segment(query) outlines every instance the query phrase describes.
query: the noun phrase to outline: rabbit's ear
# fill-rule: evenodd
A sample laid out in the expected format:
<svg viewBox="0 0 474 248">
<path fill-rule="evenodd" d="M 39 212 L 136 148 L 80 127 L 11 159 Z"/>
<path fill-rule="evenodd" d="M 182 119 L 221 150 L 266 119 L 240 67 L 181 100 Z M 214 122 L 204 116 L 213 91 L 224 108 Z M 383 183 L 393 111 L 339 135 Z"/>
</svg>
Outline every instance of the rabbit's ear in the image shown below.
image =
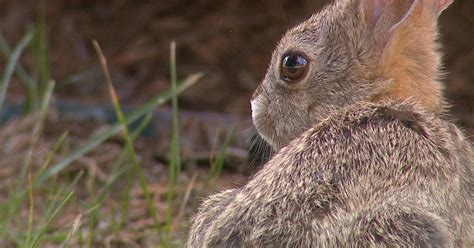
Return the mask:
<svg viewBox="0 0 474 248">
<path fill-rule="evenodd" d="M 430 19 L 426 21 L 436 22 L 437 17 L 450 5 L 455 1 L 453 0 L 359 0 L 359 5 L 363 14 L 368 27 L 380 37 L 385 37 L 391 33 L 400 26 L 406 23 L 416 22 L 416 19 L 422 18 L 427 14 Z"/>
<path fill-rule="evenodd" d="M 438 109 L 442 105 L 441 88 L 437 81 L 439 77 L 439 55 L 436 51 L 437 46 L 436 37 L 438 32 L 437 25 L 437 19 L 441 12 L 451 4 L 453 0 L 353 0 L 359 7 L 360 20 L 366 24 L 363 28 L 367 28 L 365 36 L 370 43 L 370 49 L 380 56 L 380 70 L 384 77 L 393 79 L 393 86 L 385 86 L 388 99 L 405 99 L 415 96 L 416 99 L 422 99 L 423 103 L 427 109 Z"/>
<path fill-rule="evenodd" d="M 448 7 L 455 1 L 453 0 L 422 0 L 424 6 L 433 14 L 437 17 Z"/>
<path fill-rule="evenodd" d="M 437 18 L 454 0 L 359 0 L 359 4 L 360 10 L 363 15 L 370 33 L 372 33 L 379 46 L 385 47 L 393 38 L 399 34 L 409 30 L 416 33 L 416 30 L 430 29 L 436 25 Z"/>
<path fill-rule="evenodd" d="M 372 29 L 374 28 L 384 9 L 385 10 L 392 2 L 392 0 L 360 0 L 360 5 L 361 11 L 364 15 L 364 17 L 369 28 Z"/>
<path fill-rule="evenodd" d="M 404 21 L 411 12 L 415 5 L 418 4 L 419 0 L 360 0 L 360 6 L 368 27 L 373 31 L 378 32 L 382 32 L 387 33 L 389 32 L 400 23 Z M 431 1 L 433 0 L 426 0 Z"/>
</svg>

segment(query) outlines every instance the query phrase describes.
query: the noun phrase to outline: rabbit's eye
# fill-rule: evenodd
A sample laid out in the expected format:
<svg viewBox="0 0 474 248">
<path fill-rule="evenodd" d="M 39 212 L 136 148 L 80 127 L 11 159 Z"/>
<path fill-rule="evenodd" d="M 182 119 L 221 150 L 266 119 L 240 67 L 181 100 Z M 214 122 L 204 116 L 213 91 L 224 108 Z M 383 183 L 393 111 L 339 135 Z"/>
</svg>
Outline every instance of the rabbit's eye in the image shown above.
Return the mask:
<svg viewBox="0 0 474 248">
<path fill-rule="evenodd" d="M 308 69 L 308 62 L 306 58 L 302 55 L 297 53 L 291 53 L 284 56 L 283 57 L 280 70 L 281 77 L 284 81 L 289 82 L 295 82 L 300 80 L 305 76 Z"/>
</svg>

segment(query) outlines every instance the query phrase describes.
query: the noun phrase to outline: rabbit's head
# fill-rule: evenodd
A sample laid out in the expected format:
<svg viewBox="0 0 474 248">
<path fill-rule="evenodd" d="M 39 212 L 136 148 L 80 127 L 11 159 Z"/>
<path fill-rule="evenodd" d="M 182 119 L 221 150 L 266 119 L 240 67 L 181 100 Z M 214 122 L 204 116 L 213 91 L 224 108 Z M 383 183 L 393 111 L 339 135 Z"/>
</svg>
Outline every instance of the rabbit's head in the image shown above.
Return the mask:
<svg viewBox="0 0 474 248">
<path fill-rule="evenodd" d="M 265 77 L 251 99 L 253 121 L 258 131 L 266 141 L 278 150 L 311 126 L 327 117 L 333 112 L 357 102 L 412 99 L 428 111 L 442 111 L 445 106 L 442 94 L 442 87 L 439 81 L 439 56 L 436 43 L 438 15 L 451 4 L 453 0 L 336 0 L 334 3 L 287 32 L 280 42 L 272 55 L 271 62 Z"/>
</svg>

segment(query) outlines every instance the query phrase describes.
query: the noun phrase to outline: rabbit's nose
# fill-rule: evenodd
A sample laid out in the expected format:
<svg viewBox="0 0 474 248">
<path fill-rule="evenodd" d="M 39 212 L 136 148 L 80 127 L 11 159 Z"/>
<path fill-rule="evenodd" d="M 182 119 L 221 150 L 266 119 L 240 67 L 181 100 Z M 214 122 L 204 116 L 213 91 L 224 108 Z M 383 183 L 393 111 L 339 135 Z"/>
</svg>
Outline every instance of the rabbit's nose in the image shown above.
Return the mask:
<svg viewBox="0 0 474 248">
<path fill-rule="evenodd" d="M 254 101 L 256 100 L 251 100 L 251 109 L 252 119 L 255 121 L 260 110 L 260 106 L 259 106 L 258 102 Z"/>
</svg>

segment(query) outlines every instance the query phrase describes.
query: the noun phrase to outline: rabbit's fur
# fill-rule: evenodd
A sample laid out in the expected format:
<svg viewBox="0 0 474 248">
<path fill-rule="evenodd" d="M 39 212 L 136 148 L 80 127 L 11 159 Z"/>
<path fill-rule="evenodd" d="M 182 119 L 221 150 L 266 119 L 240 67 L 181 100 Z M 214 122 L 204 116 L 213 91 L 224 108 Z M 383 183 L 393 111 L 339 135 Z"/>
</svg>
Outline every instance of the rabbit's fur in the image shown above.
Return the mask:
<svg viewBox="0 0 474 248">
<path fill-rule="evenodd" d="M 243 188 L 224 191 L 206 199 L 201 206 L 189 234 L 188 247 L 367 247 L 371 246 L 430 247 L 474 247 L 474 194 L 473 165 L 474 157 L 470 143 L 459 129 L 445 118 L 445 104 L 439 79 L 439 57 L 436 40 L 436 22 L 438 15 L 453 1 L 445 0 L 339 0 L 286 34 L 275 51 L 267 75 L 252 98 L 252 116 L 258 131 L 278 152 Z M 280 79 L 279 68 L 282 55 L 289 50 L 298 50 L 310 57 L 310 70 L 303 81 L 289 85 Z"/>
<path fill-rule="evenodd" d="M 309 130 L 277 153 L 249 183 L 240 189 L 228 190 L 210 197 L 204 201 L 196 218 L 189 239 L 188 247 L 336 247 L 347 246 L 360 247 L 394 245 L 402 247 L 435 246 L 445 247 L 472 244 L 472 201 L 473 197 L 472 166 L 473 157 L 470 146 L 460 131 L 453 125 L 408 103 L 400 104 L 366 104 L 354 106 L 346 111 L 332 116 Z"/>
</svg>

